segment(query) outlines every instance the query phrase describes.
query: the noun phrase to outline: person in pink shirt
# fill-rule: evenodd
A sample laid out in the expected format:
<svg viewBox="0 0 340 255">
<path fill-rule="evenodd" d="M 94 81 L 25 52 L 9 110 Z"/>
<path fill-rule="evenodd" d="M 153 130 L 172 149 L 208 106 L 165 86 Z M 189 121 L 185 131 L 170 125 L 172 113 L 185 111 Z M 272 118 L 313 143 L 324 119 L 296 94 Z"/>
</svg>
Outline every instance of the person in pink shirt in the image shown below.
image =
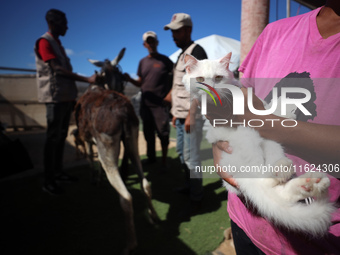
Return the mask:
<svg viewBox="0 0 340 255">
<path fill-rule="evenodd" d="M 308 89 L 311 94 L 310 104 L 303 105 L 313 114 L 307 117 L 301 113 L 297 113 L 297 126 L 293 128 L 286 128 L 281 125 L 276 125 L 272 128 L 272 123 L 264 121 L 264 126 L 256 128 L 263 138 L 274 140 L 282 144 L 297 170 L 297 175 L 303 174 L 305 166 L 326 164 L 329 168 L 339 166 L 340 160 L 340 28 L 340 2 L 336 0 L 328 0 L 325 6 L 302 15 L 273 22 L 266 27 L 255 43 L 253 47 L 239 69 L 243 74 L 241 82 L 244 87 L 253 87 L 254 95 L 247 95 L 247 88 L 241 88 L 245 96 L 254 96 L 254 108 L 259 109 L 264 109 L 259 97 L 269 103 L 271 99 L 271 92 L 274 86 L 279 89 L 285 86 L 282 78 L 298 78 L 302 80 L 296 86 Z M 228 198 L 228 211 L 231 221 L 234 241 L 237 254 L 340 254 L 340 185 L 339 176 L 333 173 L 334 177 L 329 175 L 331 183 L 329 190 L 330 200 L 335 202 L 337 209 L 332 215 L 332 223 L 327 235 L 317 238 L 312 238 L 303 234 L 277 228 L 260 216 L 253 214 L 235 194 L 229 193 Z M 214 163 L 218 164 L 221 157 L 221 152 L 233 153 L 226 140 L 213 145 Z M 233 120 L 241 122 L 245 120 L 256 119 L 284 119 L 273 115 L 265 116 L 254 115 L 246 107 L 244 115 L 234 116 Z M 237 187 L 236 181 L 228 176 L 221 176 L 229 183 Z"/>
</svg>

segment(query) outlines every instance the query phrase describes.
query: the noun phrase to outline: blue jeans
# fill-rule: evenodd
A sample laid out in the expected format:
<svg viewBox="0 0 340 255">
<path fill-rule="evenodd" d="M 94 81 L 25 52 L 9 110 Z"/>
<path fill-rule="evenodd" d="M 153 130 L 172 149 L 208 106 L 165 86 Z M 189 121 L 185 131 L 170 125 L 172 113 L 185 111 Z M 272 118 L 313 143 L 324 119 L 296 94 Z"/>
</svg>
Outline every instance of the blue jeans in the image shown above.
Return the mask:
<svg viewBox="0 0 340 255">
<path fill-rule="evenodd" d="M 202 199 L 203 195 L 202 176 L 202 172 L 195 172 L 195 166 L 201 166 L 200 152 L 200 146 L 202 139 L 202 131 L 204 120 L 200 119 L 195 119 L 195 125 L 193 129 L 190 133 L 185 133 L 184 125 L 185 119 L 176 119 L 176 123 L 177 143 L 176 149 L 180 160 L 184 167 L 186 174 L 186 181 L 185 185 L 190 189 L 190 198 L 195 201 L 198 201 Z"/>
</svg>

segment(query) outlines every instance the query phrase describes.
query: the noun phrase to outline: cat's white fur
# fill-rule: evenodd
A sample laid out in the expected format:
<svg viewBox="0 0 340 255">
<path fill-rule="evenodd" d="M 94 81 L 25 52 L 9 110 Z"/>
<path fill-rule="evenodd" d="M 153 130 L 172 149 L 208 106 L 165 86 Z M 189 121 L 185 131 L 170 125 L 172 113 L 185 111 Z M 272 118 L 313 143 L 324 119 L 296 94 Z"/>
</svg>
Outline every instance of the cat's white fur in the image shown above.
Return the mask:
<svg viewBox="0 0 340 255">
<path fill-rule="evenodd" d="M 306 173 L 298 177 L 294 176 L 294 171 L 291 160 L 287 158 L 281 145 L 273 141 L 264 139 L 252 128 L 240 126 L 236 128 L 224 127 L 209 126 L 206 137 L 211 144 L 220 141 L 228 141 L 233 150 L 231 154 L 223 152 L 220 162 L 220 166 L 235 166 L 237 170 L 247 166 L 270 167 L 284 167 L 290 171 L 258 173 L 230 173 L 237 183 L 238 187 L 234 187 L 223 180 L 224 185 L 228 191 L 241 195 L 249 202 L 254 205 L 260 214 L 276 225 L 285 227 L 291 230 L 307 233 L 315 237 L 325 234 L 331 224 L 331 214 L 334 209 L 333 205 L 329 202 L 328 191 L 330 180 L 324 173 Z M 233 75 L 229 70 L 229 65 L 231 53 L 218 60 L 203 60 L 199 61 L 190 55 L 185 55 L 186 75 L 182 78 L 186 88 L 194 98 L 200 99 L 200 93 L 205 93 L 198 89 L 190 88 L 190 79 L 200 77 L 210 81 L 209 85 L 215 87 L 214 81 L 217 76 L 220 83 L 238 85 Z M 310 197 L 314 199 L 313 203 L 308 204 L 297 202 Z M 224 89 L 216 89 L 220 96 L 228 97 Z M 290 109 L 288 118 L 295 118 L 294 109 Z"/>
</svg>

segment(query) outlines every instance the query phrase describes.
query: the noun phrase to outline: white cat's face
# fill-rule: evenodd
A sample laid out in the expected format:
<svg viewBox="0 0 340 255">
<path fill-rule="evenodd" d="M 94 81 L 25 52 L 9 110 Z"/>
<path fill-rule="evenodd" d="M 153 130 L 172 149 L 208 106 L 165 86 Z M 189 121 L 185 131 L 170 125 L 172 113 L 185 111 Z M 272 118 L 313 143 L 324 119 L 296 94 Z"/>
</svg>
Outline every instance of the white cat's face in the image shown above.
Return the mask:
<svg viewBox="0 0 340 255">
<path fill-rule="evenodd" d="M 220 59 L 216 60 L 198 60 L 192 56 L 188 54 L 184 58 L 186 73 L 183 78 L 183 82 L 187 90 L 192 93 L 192 96 L 197 98 L 200 94 L 205 93 L 203 89 L 207 89 L 207 85 L 215 88 L 216 85 L 229 84 L 238 85 L 238 82 L 234 79 L 234 75 L 229 69 L 229 65 L 231 57 L 231 52 L 224 57 Z M 221 90 L 220 88 L 216 90 Z"/>
</svg>

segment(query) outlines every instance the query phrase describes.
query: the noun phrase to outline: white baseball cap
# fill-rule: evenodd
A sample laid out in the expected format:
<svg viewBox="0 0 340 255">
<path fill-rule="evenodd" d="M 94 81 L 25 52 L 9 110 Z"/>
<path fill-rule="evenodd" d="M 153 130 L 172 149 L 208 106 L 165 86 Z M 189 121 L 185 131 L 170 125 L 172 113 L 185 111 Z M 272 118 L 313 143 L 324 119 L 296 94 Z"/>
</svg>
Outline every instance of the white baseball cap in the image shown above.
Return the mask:
<svg viewBox="0 0 340 255">
<path fill-rule="evenodd" d="M 175 30 L 179 29 L 184 26 L 188 26 L 192 27 L 192 21 L 190 15 L 185 13 L 175 13 L 172 17 L 171 22 L 168 24 L 164 26 L 164 30 L 170 30 L 168 29 Z"/>
<path fill-rule="evenodd" d="M 143 36 L 143 41 L 145 42 L 146 41 L 148 37 L 152 37 L 157 40 L 157 36 L 155 32 L 151 31 L 148 31 L 144 33 Z"/>
</svg>

